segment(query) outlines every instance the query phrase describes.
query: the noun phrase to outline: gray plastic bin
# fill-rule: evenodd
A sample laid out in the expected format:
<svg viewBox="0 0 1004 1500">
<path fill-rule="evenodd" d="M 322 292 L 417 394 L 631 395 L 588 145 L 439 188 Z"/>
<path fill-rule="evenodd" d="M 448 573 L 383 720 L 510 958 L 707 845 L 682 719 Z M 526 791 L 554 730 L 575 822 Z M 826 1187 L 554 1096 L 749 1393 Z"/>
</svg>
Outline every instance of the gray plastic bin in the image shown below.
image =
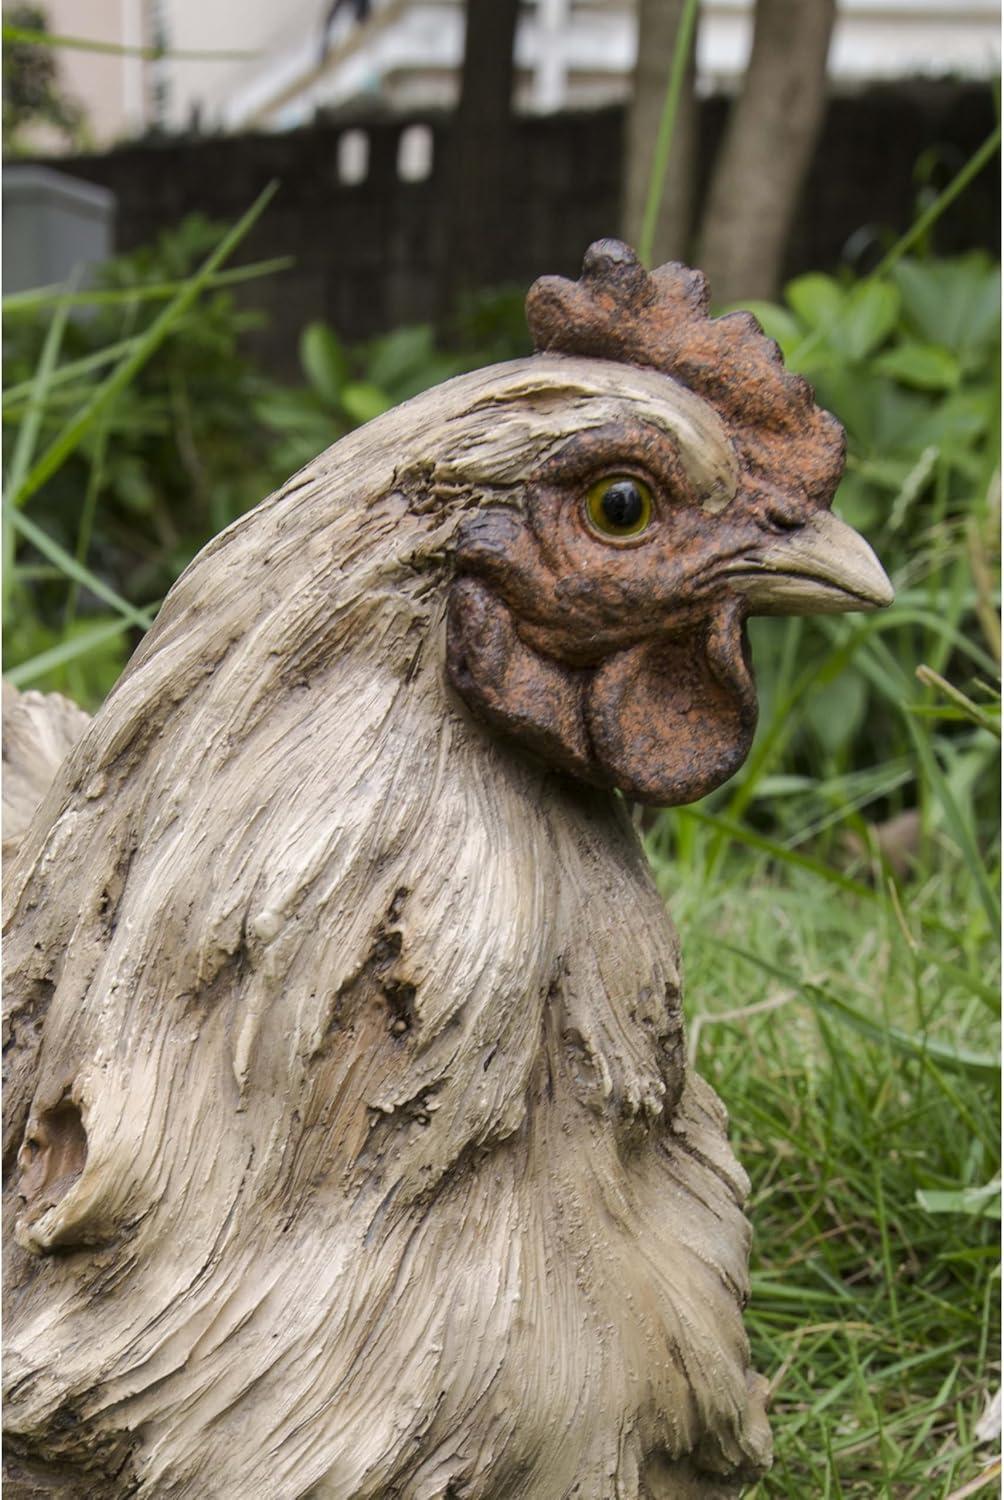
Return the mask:
<svg viewBox="0 0 1004 1500">
<path fill-rule="evenodd" d="M 87 269 L 100 263 L 113 254 L 115 197 L 112 191 L 49 168 L 27 165 L 5 165 L 2 174 L 3 204 L 2 269 L 3 292 L 11 293 L 65 280 L 76 266 L 82 268 L 82 281 L 87 282 Z"/>
</svg>

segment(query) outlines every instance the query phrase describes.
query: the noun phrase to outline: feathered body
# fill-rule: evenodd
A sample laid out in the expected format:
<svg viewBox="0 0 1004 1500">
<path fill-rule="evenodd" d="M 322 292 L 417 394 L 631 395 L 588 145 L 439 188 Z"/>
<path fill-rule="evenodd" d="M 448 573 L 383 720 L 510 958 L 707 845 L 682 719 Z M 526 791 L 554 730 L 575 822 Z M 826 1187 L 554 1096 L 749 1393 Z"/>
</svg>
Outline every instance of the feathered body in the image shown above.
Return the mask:
<svg viewBox="0 0 1004 1500">
<path fill-rule="evenodd" d="M 715 412 L 662 374 L 548 353 L 452 381 L 348 437 L 207 547 L 180 579 L 123 677 L 58 775 L 8 878 L 7 993 L 14 1043 L 7 1104 L 11 1143 L 29 1158 L 74 1110 L 87 1144 L 64 1174 L 21 1204 L 16 1248 L 8 1244 L 7 1452 L 12 1461 L 79 1475 L 80 1494 L 339 1500 L 629 1500 L 733 1494 L 768 1462 L 769 1435 L 740 1317 L 747 1290 L 743 1175 L 729 1151 L 722 1105 L 684 1066 L 676 943 L 623 802 L 521 753 L 470 714 L 445 672 L 450 563 L 461 528 L 487 506 L 522 515 L 525 477 L 576 434 L 642 418 L 672 440 L 702 494 L 735 487 L 735 460 Z"/>
</svg>

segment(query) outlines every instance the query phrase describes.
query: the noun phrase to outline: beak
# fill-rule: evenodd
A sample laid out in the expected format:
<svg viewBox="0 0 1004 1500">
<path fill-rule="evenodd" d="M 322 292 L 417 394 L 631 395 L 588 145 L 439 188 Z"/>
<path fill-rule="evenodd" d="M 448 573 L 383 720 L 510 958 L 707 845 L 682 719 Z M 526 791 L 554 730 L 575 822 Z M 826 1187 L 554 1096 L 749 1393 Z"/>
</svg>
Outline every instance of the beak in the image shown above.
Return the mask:
<svg viewBox="0 0 1004 1500">
<path fill-rule="evenodd" d="M 739 559 L 727 570 L 732 586 L 747 597 L 753 614 L 803 615 L 874 610 L 893 603 L 893 588 L 870 546 L 855 530 L 828 511 L 821 511 L 800 527 L 757 554 Z"/>
</svg>

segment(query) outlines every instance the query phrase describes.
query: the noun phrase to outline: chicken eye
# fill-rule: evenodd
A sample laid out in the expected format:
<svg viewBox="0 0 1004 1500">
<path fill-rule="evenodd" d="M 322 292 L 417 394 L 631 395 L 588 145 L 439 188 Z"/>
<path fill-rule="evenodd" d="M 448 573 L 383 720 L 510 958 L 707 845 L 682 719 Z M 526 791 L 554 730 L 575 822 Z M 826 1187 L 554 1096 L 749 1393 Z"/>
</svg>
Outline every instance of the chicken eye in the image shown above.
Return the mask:
<svg viewBox="0 0 1004 1500">
<path fill-rule="evenodd" d="M 590 527 L 605 538 L 617 539 L 634 537 L 647 529 L 652 517 L 652 497 L 648 486 L 640 480 L 628 475 L 603 478 L 589 489 L 586 500 L 586 512 Z"/>
</svg>

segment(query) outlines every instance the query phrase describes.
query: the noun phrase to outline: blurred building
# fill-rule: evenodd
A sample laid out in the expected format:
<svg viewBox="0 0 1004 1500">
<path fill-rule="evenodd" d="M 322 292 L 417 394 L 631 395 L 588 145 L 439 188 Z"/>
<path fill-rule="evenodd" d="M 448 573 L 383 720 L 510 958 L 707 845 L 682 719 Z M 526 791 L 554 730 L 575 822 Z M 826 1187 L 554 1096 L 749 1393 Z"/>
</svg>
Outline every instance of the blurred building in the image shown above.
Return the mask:
<svg viewBox="0 0 1004 1500">
<path fill-rule="evenodd" d="M 61 92 L 84 107 L 87 136 L 99 145 L 143 133 L 152 115 L 151 67 L 140 55 L 78 50 L 66 48 L 57 52 Z M 88 0 L 84 7 L 79 0 L 39 0 L 39 7 L 45 14 L 48 32 L 56 36 L 83 37 L 104 47 L 138 49 L 150 43 L 155 31 L 155 11 L 149 0 Z M 41 152 L 60 150 L 59 138 L 47 126 L 32 127 L 31 138 Z"/>
<path fill-rule="evenodd" d="M 65 89 L 83 103 L 97 144 L 133 136 L 155 126 L 171 131 L 293 128 L 309 121 L 317 111 L 343 110 L 361 102 L 403 112 L 450 106 L 455 101 L 463 42 L 463 0 L 341 0 L 332 13 L 332 0 L 119 0 L 46 0 L 51 31 L 132 46 L 161 43 L 170 54 L 158 60 L 77 52 L 61 53 Z M 907 76 L 989 78 L 1000 72 L 1000 11 L 996 0 L 840 0 L 829 71 L 838 89 Z M 525 0 L 516 42 L 517 106 L 528 113 L 596 107 L 623 100 L 628 94 L 637 40 L 634 0 Z M 731 89 L 743 73 L 750 45 L 752 0 L 703 0 L 699 49 L 699 85 L 706 94 Z"/>
</svg>

